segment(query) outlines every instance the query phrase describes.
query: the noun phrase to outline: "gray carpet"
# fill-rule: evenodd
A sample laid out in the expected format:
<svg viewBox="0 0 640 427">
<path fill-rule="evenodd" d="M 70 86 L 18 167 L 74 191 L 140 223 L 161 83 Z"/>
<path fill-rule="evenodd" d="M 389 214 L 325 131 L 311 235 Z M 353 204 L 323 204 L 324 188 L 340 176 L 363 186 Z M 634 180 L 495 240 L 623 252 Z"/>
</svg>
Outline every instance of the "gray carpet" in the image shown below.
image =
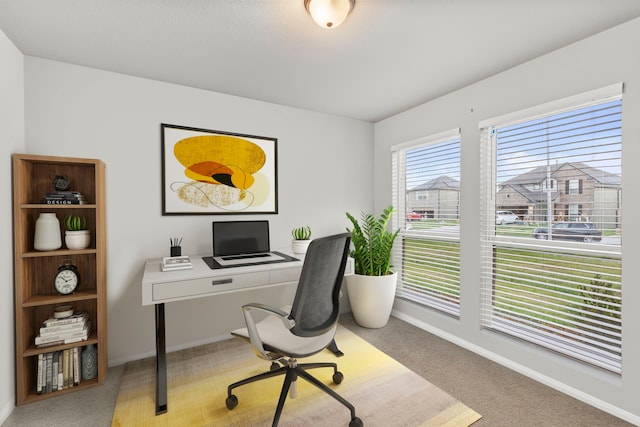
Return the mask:
<svg viewBox="0 0 640 427">
<path fill-rule="evenodd" d="M 632 425 L 472 353 L 393 317 L 385 328 L 376 330 L 357 327 L 351 315 L 342 315 L 340 323 L 398 361 L 479 413 L 484 417 L 473 426 L 510 427 L 553 427 L 628 426 Z M 110 426 L 123 366 L 109 368 L 106 384 L 80 393 L 72 393 L 44 401 L 17 407 L 2 426 L 6 427 L 43 425 L 73 427 L 98 426 Z"/>
</svg>

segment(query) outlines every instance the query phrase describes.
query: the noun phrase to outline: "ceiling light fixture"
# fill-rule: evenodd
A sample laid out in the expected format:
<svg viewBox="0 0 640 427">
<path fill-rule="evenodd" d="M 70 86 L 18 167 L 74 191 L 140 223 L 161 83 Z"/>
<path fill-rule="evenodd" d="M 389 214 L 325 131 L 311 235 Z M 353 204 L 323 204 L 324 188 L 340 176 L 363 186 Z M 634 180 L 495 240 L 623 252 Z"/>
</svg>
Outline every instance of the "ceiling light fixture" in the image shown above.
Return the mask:
<svg viewBox="0 0 640 427">
<path fill-rule="evenodd" d="M 305 7 L 315 22 L 320 26 L 324 28 L 334 28 L 339 26 L 344 21 L 355 5 L 355 0 L 304 0 Z"/>
</svg>

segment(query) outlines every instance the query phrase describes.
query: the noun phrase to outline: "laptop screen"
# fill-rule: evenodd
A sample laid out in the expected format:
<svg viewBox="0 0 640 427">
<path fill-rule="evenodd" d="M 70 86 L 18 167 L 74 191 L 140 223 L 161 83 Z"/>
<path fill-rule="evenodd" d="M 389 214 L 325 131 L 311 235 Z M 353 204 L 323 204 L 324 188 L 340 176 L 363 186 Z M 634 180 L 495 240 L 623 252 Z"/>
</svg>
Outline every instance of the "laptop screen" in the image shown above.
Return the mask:
<svg viewBox="0 0 640 427">
<path fill-rule="evenodd" d="M 213 243 L 213 257 L 258 253 L 270 251 L 269 234 L 269 224 L 267 220 L 257 220 L 255 221 L 215 221 L 212 223 Z"/>
</svg>

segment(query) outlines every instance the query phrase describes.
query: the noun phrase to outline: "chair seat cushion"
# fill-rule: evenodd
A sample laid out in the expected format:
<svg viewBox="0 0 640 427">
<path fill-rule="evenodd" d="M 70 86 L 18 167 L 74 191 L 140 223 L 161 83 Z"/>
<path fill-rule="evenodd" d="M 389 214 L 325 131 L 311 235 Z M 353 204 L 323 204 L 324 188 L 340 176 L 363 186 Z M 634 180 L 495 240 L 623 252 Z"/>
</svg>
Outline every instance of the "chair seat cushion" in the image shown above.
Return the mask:
<svg viewBox="0 0 640 427">
<path fill-rule="evenodd" d="M 280 318 L 273 316 L 269 316 L 256 324 L 256 328 L 266 350 L 280 354 L 285 357 L 291 357 L 295 358 L 308 357 L 321 351 L 329 345 L 334 337 L 337 328 L 337 324 L 328 331 L 320 335 L 313 337 L 300 337 L 295 335 L 288 329 L 284 325 Z M 231 332 L 232 335 L 249 340 L 249 336 L 247 328 L 241 328 Z M 291 307 L 284 307 L 285 311 L 289 311 Z"/>
</svg>

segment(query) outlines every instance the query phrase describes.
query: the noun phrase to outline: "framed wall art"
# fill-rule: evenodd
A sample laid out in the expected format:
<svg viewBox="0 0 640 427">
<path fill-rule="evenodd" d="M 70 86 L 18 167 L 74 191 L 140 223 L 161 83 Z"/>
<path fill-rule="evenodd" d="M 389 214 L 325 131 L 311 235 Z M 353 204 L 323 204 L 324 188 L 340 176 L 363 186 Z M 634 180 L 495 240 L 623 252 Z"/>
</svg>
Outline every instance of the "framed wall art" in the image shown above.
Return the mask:
<svg viewBox="0 0 640 427">
<path fill-rule="evenodd" d="M 227 214 L 274 214 L 278 212 L 277 181 L 277 139 L 273 138 L 202 129 L 166 124 L 161 124 L 162 172 L 162 215 Z"/>
</svg>

